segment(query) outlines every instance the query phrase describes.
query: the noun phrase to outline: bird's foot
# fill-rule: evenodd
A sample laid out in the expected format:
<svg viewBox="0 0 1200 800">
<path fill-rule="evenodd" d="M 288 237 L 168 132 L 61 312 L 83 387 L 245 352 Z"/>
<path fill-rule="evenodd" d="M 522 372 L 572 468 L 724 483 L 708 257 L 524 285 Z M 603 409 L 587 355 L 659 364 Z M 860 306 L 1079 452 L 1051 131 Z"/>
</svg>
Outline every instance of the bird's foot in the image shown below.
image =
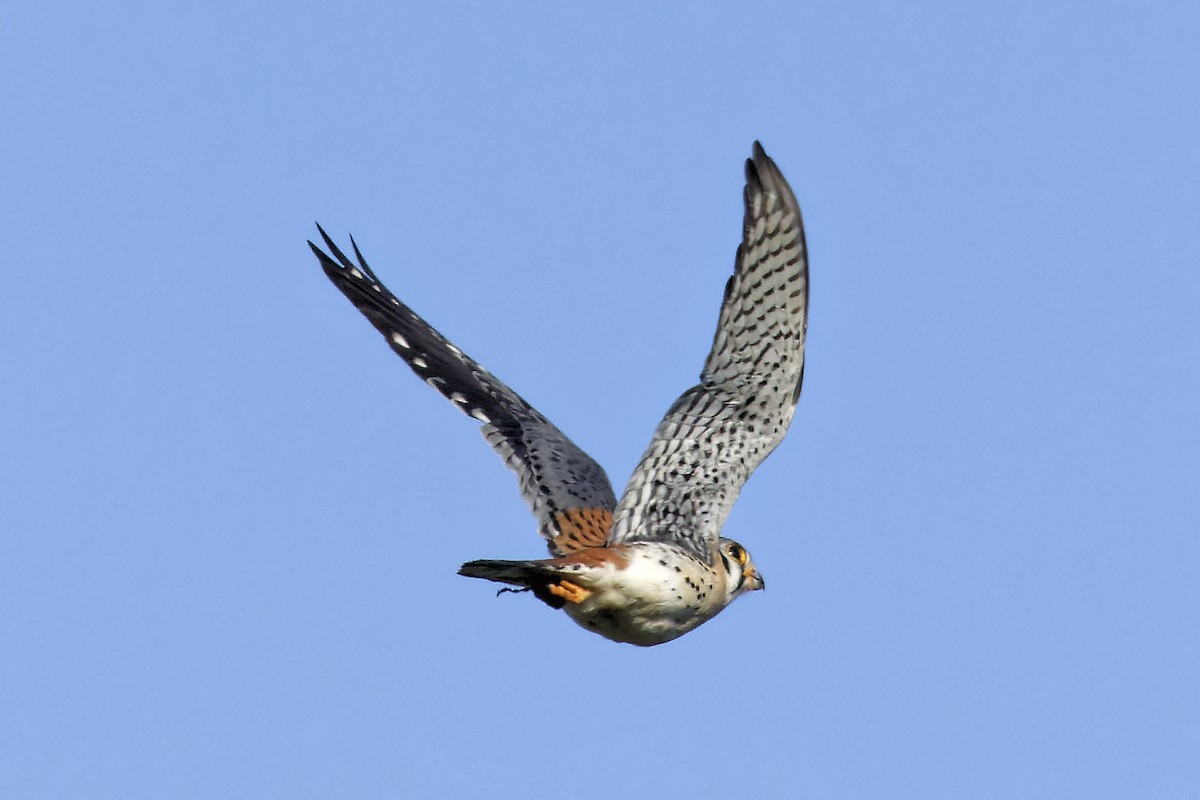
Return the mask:
<svg viewBox="0 0 1200 800">
<path fill-rule="evenodd" d="M 578 603 L 582 602 L 592 595 L 592 591 L 578 585 L 567 580 L 561 580 L 557 583 L 548 584 L 548 589 L 551 594 L 561 597 L 572 603 Z"/>
</svg>

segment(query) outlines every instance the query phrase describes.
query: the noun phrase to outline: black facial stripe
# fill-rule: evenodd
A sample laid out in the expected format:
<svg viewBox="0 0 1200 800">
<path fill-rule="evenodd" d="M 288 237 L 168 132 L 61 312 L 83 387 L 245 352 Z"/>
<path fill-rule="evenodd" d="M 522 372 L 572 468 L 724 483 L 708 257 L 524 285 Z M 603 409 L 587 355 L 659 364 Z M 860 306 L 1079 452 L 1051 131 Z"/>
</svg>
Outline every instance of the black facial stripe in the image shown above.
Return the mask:
<svg viewBox="0 0 1200 800">
<path fill-rule="evenodd" d="M 725 555 L 723 551 L 719 551 L 720 557 L 724 565 L 725 570 L 727 574 L 732 572 L 732 568 L 731 564 L 729 560 Z"/>
</svg>

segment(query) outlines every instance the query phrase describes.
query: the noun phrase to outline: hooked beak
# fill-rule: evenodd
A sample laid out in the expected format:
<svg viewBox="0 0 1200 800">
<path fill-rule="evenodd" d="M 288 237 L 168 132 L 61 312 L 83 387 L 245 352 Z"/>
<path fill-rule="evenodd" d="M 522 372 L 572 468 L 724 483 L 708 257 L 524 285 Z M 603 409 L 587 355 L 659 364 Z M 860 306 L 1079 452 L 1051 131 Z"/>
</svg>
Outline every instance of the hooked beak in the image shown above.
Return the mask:
<svg viewBox="0 0 1200 800">
<path fill-rule="evenodd" d="M 744 574 L 744 581 L 747 586 L 747 590 L 752 591 L 765 589 L 765 582 L 758 570 L 751 565 Z"/>
</svg>

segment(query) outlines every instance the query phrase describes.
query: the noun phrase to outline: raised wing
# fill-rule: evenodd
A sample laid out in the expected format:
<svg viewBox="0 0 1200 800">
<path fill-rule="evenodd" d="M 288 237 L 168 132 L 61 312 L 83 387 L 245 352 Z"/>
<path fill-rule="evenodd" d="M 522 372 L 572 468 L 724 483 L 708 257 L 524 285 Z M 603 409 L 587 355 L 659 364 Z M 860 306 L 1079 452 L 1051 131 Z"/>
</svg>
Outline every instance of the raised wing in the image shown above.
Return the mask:
<svg viewBox="0 0 1200 800">
<path fill-rule="evenodd" d="M 808 292 L 807 254 L 800 210 L 792 191 L 775 164 L 756 141 L 746 168 L 744 235 L 737 252 L 734 273 L 728 282 L 713 345 L 698 383 L 678 398 L 660 423 L 617 508 L 610 543 L 649 540 L 673 541 L 709 563 L 727 515 L 748 477 L 782 440 L 793 416 L 803 378 Z"/>
<path fill-rule="evenodd" d="M 352 262 L 317 225 L 332 258 L 310 241 L 310 245 L 329 278 L 386 339 L 393 350 L 427 383 L 453 402 L 460 410 L 482 423 L 485 439 L 518 476 L 521 492 L 539 522 L 539 529 L 553 555 L 562 555 L 583 547 L 603 544 L 611 526 L 611 514 L 616 502 L 610 483 L 601 467 L 520 396 L 450 342 L 390 292 L 372 272 L 351 237 L 357 263 Z"/>
</svg>

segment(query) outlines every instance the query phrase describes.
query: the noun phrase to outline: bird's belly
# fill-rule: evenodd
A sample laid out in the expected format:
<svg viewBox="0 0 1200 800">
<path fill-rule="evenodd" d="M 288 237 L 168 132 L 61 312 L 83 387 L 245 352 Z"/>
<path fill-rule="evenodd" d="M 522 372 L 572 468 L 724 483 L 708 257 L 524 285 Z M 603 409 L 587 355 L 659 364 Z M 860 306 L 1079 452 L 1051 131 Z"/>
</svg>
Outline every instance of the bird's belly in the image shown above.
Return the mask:
<svg viewBox="0 0 1200 800">
<path fill-rule="evenodd" d="M 667 642 L 679 637 L 715 616 L 723 607 L 720 601 L 722 591 L 708 574 L 693 576 L 655 558 L 636 559 L 629 569 L 608 573 L 588 583 L 592 593 L 580 603 L 568 604 L 564 609 L 576 623 L 611 640 L 642 646 L 651 646 Z"/>
</svg>

